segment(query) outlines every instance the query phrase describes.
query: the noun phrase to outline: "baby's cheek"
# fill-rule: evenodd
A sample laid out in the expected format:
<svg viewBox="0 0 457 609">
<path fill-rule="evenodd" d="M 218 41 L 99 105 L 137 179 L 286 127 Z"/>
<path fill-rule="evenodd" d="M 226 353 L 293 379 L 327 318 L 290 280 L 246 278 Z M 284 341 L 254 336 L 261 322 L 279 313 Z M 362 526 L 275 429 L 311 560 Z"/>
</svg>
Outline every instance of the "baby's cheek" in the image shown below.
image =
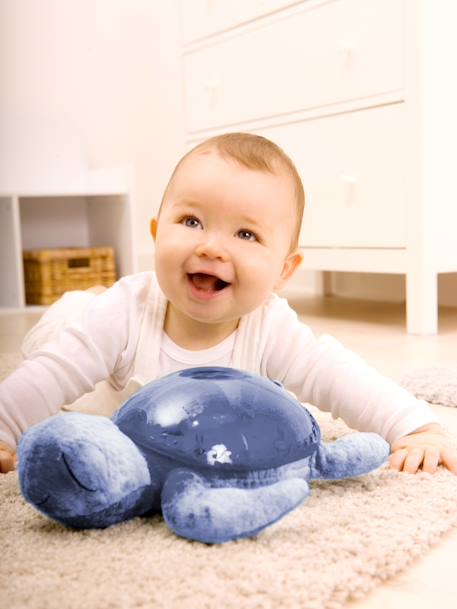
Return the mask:
<svg viewBox="0 0 457 609">
<path fill-rule="evenodd" d="M 272 255 L 267 255 L 260 255 L 251 258 L 247 257 L 247 261 L 246 263 L 249 268 L 251 274 L 256 277 L 259 283 L 264 284 L 274 284 L 280 276 L 281 268 L 280 259 Z"/>
<path fill-rule="evenodd" d="M 265 258 L 254 260 L 246 260 L 241 277 L 249 288 L 251 295 L 251 299 L 257 300 L 259 304 L 272 292 L 279 278 L 280 272 L 278 269 L 278 264 L 273 260 Z"/>
</svg>

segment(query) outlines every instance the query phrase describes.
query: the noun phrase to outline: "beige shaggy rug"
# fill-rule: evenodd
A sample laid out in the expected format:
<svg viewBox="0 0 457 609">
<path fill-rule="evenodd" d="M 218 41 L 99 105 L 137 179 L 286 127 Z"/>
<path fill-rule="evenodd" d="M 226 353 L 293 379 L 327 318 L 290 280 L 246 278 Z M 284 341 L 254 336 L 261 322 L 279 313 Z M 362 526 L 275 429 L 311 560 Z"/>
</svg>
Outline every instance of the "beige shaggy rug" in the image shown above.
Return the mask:
<svg viewBox="0 0 457 609">
<path fill-rule="evenodd" d="M 457 478 L 444 470 L 433 476 L 427 474 L 409 475 L 382 469 L 362 478 L 336 482 L 313 482 L 311 498 L 307 503 L 255 538 L 216 546 L 205 545 L 178 538 L 168 530 L 160 517 L 133 520 L 104 530 L 73 531 L 51 522 L 24 503 L 18 491 L 16 473 L 0 476 L 0 606 L 12 609 L 215 609 L 336 609 L 351 598 L 363 596 L 379 583 L 406 568 L 411 561 L 427 552 L 457 521 Z M 325 438 L 330 440 L 349 431 L 341 421 L 332 421 L 327 415 L 317 413 Z M 3 355 L 0 361 L 4 374 L 18 358 Z"/>
<path fill-rule="evenodd" d="M 415 370 L 404 376 L 401 382 L 402 386 L 419 398 L 435 404 L 439 404 L 449 407 L 457 407 L 457 367 L 429 367 Z"/>
</svg>

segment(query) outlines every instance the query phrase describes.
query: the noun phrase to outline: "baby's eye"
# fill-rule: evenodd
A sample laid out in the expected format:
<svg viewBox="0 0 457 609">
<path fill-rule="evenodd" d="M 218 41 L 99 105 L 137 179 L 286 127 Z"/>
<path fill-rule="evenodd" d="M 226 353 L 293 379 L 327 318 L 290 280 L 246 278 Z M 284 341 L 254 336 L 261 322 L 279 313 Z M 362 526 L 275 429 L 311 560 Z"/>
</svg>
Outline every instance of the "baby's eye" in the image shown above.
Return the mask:
<svg viewBox="0 0 457 609">
<path fill-rule="evenodd" d="M 245 229 L 241 229 L 237 234 L 241 239 L 249 241 L 257 241 L 257 237 L 255 233 L 251 231 Z"/>
<path fill-rule="evenodd" d="M 197 228 L 202 226 L 200 221 L 195 217 L 191 216 L 189 216 L 182 219 L 181 222 L 184 226 L 191 228 Z"/>
</svg>

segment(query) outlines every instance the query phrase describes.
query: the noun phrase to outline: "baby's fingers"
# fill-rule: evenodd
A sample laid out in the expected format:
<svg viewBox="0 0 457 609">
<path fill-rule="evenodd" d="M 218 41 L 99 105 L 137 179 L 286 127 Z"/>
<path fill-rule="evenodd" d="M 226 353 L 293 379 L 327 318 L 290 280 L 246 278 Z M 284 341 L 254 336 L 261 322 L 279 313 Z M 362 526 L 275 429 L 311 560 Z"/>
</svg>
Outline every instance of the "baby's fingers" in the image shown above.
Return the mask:
<svg viewBox="0 0 457 609">
<path fill-rule="evenodd" d="M 408 451 L 403 467 L 403 471 L 408 473 L 415 474 L 419 469 L 424 459 L 424 450 L 419 448 L 413 448 Z"/>
<path fill-rule="evenodd" d="M 407 449 L 398 449 L 392 453 L 389 459 L 389 467 L 394 470 L 401 471 L 406 458 L 408 453 Z"/>
<path fill-rule="evenodd" d="M 0 450 L 0 473 L 6 473 L 15 469 L 15 456 L 8 451 Z"/>
<path fill-rule="evenodd" d="M 395 451 L 391 456 L 389 462 L 390 467 L 398 471 L 403 471 L 414 474 L 418 471 L 424 460 L 424 450 L 417 448 L 407 449 L 406 447 Z"/>
<path fill-rule="evenodd" d="M 440 460 L 440 453 L 439 449 L 426 449 L 423 461 L 423 465 L 422 467 L 423 471 L 428 473 L 433 474 L 437 471 Z"/>
<path fill-rule="evenodd" d="M 457 455 L 456 451 L 452 450 L 448 450 L 446 451 L 442 451 L 441 456 L 441 461 L 444 466 L 453 473 L 457 475 Z"/>
</svg>

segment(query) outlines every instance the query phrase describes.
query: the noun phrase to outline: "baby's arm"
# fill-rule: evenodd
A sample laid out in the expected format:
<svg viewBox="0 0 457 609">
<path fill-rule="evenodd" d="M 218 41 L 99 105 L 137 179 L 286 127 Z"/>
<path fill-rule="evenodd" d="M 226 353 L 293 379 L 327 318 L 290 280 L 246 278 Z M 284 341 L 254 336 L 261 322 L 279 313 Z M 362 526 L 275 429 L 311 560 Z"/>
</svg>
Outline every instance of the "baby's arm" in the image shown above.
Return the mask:
<svg viewBox="0 0 457 609">
<path fill-rule="evenodd" d="M 271 325 L 271 340 L 267 346 L 265 361 L 267 366 L 264 372 L 268 376 L 279 380 L 303 402 L 309 402 L 326 411 L 330 411 L 334 418 L 340 417 L 353 429 L 376 432 L 389 442 L 393 454 L 390 461 L 391 467 L 408 472 L 415 472 L 419 469 L 429 472 L 435 472 L 439 463 L 457 474 L 457 453 L 450 438 L 429 406 L 392 381 L 372 369 L 358 356 L 345 348 L 333 338 L 326 336 L 316 339 L 310 329 L 299 321 L 290 309 L 288 313 L 284 308 Z"/>
<path fill-rule="evenodd" d="M 70 403 L 83 394 L 92 390 L 97 382 L 110 376 L 119 365 L 128 366 L 129 357 L 133 356 L 136 340 L 130 319 L 137 317 L 135 291 L 135 285 L 131 290 L 123 280 L 93 300 L 80 321 L 65 326 L 58 334 L 56 338 L 31 353 L 25 361 L 0 384 L 0 442 L 14 449 L 21 434 L 32 425 L 49 416 L 58 412 L 62 405 Z M 2 468 L 10 467 L 10 451 L 2 450 Z"/>
<path fill-rule="evenodd" d="M 389 462 L 391 468 L 400 471 L 404 471 L 410 473 L 415 473 L 420 469 L 431 474 L 435 473 L 439 464 L 441 464 L 455 474 L 457 474 L 457 452 L 455 444 L 442 426 L 437 423 L 433 423 L 424 426 L 409 434 L 401 437 L 392 443 L 391 449 L 392 453 Z"/>
</svg>

